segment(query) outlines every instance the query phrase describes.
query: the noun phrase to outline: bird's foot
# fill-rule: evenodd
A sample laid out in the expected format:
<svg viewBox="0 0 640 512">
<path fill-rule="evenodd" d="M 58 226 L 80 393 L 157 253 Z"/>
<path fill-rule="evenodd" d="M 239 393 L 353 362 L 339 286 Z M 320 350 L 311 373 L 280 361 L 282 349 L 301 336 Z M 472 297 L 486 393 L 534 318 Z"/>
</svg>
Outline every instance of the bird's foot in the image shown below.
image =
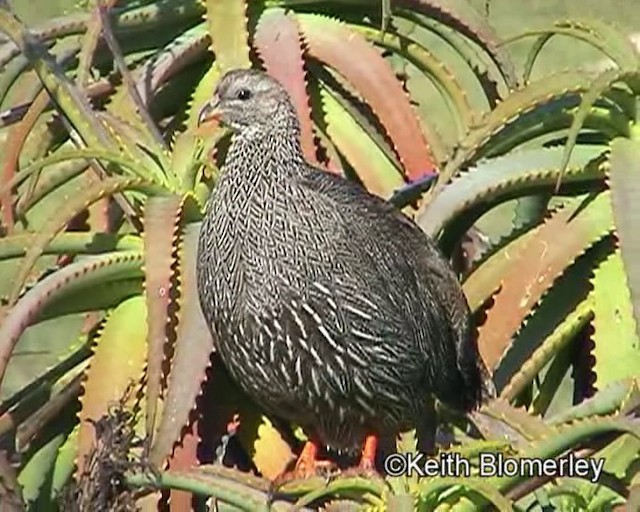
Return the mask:
<svg viewBox="0 0 640 512">
<path fill-rule="evenodd" d="M 293 470 L 286 471 L 277 477 L 273 483 L 273 488 L 276 489 L 289 482 L 296 480 L 308 479 L 314 477 L 330 478 L 336 470 L 336 465 L 329 460 L 317 460 L 317 453 L 318 449 L 315 443 L 309 441 L 305 444 Z"/>
<path fill-rule="evenodd" d="M 369 435 L 365 439 L 364 445 L 358 466 L 352 467 L 345 470 L 341 475 L 343 477 L 380 477 L 380 474 L 376 471 L 375 464 L 375 458 L 378 445 L 378 441 L 377 437 L 373 435 Z"/>
</svg>

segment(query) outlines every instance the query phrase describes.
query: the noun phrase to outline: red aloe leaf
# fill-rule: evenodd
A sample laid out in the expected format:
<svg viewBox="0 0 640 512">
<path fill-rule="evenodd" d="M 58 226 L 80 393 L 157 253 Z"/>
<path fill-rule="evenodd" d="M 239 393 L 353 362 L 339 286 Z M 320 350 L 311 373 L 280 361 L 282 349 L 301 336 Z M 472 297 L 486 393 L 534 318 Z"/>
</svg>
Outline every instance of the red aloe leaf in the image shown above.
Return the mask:
<svg viewBox="0 0 640 512">
<path fill-rule="evenodd" d="M 43 89 L 36 97 L 28 109 L 21 122 L 14 127 L 10 132 L 4 145 L 5 151 L 3 156 L 2 175 L 2 183 L 6 183 L 14 177 L 19 163 L 19 158 L 27 138 L 34 126 L 49 103 L 50 99 L 47 91 Z M 0 198 L 3 210 L 3 220 L 9 234 L 12 233 L 14 224 L 12 200 L 10 190 L 7 194 Z"/>
<path fill-rule="evenodd" d="M 492 308 L 488 310 L 486 320 L 478 330 L 479 335 L 478 342 L 483 357 L 490 369 L 494 368 L 522 323 L 552 284 L 571 264 L 591 246 L 612 231 L 613 227 L 610 193 L 602 193 L 577 213 L 575 208 L 565 208 L 551 218 L 538 228 L 537 236 L 532 237 L 527 245 L 527 249 L 518 254 L 505 274 L 499 292 L 495 295 Z"/>
<path fill-rule="evenodd" d="M 309 55 L 327 64 L 344 77 L 347 81 L 369 105 L 387 131 L 389 136 L 410 180 L 415 180 L 435 170 L 436 165 L 408 97 L 390 66 L 375 48 L 368 43 L 362 36 L 333 19 L 310 14 L 298 14 L 297 18 Z M 344 49 L 348 44 L 348 52 Z"/>
<path fill-rule="evenodd" d="M 196 399 L 201 390 L 210 361 L 210 355 L 213 350 L 213 341 L 200 307 L 196 281 L 196 252 L 200 226 L 196 224 L 188 224 L 185 228 L 179 251 L 179 289 L 180 293 L 177 329 L 175 347 L 162 414 L 150 455 L 151 462 L 159 466 L 169 454 L 183 427 L 187 422 L 191 411 L 195 407 Z"/>
<path fill-rule="evenodd" d="M 190 469 L 198 464 L 197 451 L 200 440 L 198 433 L 198 421 L 191 423 L 182 437 L 181 441 L 175 448 L 169 462 L 169 469 L 177 471 Z M 169 501 L 169 510 L 173 512 L 191 511 L 192 494 L 189 491 L 171 490 Z"/>
<path fill-rule="evenodd" d="M 301 125 L 301 143 L 306 159 L 317 164 L 316 151 L 309 99 L 306 88 L 306 75 L 304 67 L 303 54 L 298 27 L 293 17 L 285 13 L 284 9 L 268 9 L 262 15 L 257 25 L 253 40 L 254 44 L 267 72 L 282 83 L 289 93 L 297 112 Z"/>
<path fill-rule="evenodd" d="M 148 340 L 146 410 L 146 435 L 152 438 L 155 431 L 156 411 L 161 392 L 162 381 L 162 365 L 171 340 L 170 332 L 171 327 L 170 296 L 176 256 L 174 248 L 179 224 L 182 201 L 178 195 L 150 197 L 146 204 L 144 215 L 145 275 L 145 292 L 147 307 Z"/>
</svg>

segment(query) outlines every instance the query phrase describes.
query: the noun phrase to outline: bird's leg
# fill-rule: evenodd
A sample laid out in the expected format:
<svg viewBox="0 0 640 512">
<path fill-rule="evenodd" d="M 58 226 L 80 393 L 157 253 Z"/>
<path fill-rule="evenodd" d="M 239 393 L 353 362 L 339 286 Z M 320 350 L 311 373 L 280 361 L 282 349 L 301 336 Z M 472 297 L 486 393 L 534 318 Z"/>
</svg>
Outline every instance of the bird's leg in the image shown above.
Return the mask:
<svg viewBox="0 0 640 512">
<path fill-rule="evenodd" d="M 335 464 L 327 460 L 317 460 L 318 448 L 318 444 L 314 441 L 307 441 L 304 446 L 292 471 L 286 471 L 282 474 L 278 476 L 274 482 L 274 487 L 278 487 L 283 484 L 289 481 L 308 478 L 316 476 L 329 476 L 335 468 Z"/>
<path fill-rule="evenodd" d="M 374 435 L 367 435 L 365 439 L 364 446 L 361 455 L 359 466 L 359 468 L 366 471 L 370 470 L 374 470 L 375 466 L 375 458 L 377 450 L 378 444 L 378 438 Z"/>
<path fill-rule="evenodd" d="M 312 441 L 307 441 L 304 446 L 296 462 L 293 472 L 302 475 L 307 476 L 314 473 L 315 466 L 317 462 L 317 458 L 318 446 Z"/>
</svg>

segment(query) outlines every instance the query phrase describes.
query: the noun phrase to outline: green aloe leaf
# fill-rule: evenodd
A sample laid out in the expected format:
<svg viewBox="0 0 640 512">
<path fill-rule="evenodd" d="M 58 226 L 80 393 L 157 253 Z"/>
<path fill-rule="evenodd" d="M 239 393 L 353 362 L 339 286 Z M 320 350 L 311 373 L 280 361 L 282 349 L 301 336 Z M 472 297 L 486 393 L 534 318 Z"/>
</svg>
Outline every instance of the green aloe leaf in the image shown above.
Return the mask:
<svg viewBox="0 0 640 512">
<path fill-rule="evenodd" d="M 216 57 L 216 67 L 223 73 L 233 68 L 247 68 L 251 66 L 249 55 L 249 35 L 247 27 L 247 3 L 243 0 L 206 0 L 206 18 L 211 38 L 211 44 Z"/>
<path fill-rule="evenodd" d="M 618 138 L 611 143 L 610 167 L 610 183 L 615 221 L 620 244 L 622 258 L 630 292 L 635 321 L 636 336 L 640 337 L 640 264 L 636 256 L 640 253 L 640 238 L 637 227 L 640 216 L 640 207 L 638 203 L 640 192 L 640 142 L 637 137 L 632 140 Z"/>
<path fill-rule="evenodd" d="M 124 397 L 132 384 L 137 382 L 142 378 L 147 354 L 146 348 L 147 328 L 146 319 L 147 311 L 144 297 L 138 296 L 127 300 L 115 308 L 104 324 L 96 342 L 94 353 L 83 384 L 84 393 L 81 399 L 82 408 L 79 414 L 80 428 L 78 436 L 78 449 L 76 461 L 79 476 L 85 471 L 85 458 L 90 452 L 95 441 L 94 422 L 107 414 L 110 408 Z"/>
</svg>

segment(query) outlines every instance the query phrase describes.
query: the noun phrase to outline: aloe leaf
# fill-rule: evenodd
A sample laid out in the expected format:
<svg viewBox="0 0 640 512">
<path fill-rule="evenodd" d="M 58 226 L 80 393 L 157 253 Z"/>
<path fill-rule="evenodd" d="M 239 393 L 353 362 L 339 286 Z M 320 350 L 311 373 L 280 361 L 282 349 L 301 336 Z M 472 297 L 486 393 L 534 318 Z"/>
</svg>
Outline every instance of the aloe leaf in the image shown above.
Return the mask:
<svg viewBox="0 0 640 512">
<path fill-rule="evenodd" d="M 500 287 L 503 275 L 511 264 L 511 260 L 516 260 L 521 257 L 529 242 L 536 234 L 541 224 L 522 233 L 516 233 L 514 237 L 478 264 L 463 282 L 463 289 L 471 311 L 476 313 Z"/>
<path fill-rule="evenodd" d="M 502 42 L 486 19 L 465 0 L 407 0 L 407 6 L 413 6 L 416 10 L 424 12 L 428 16 L 434 18 L 459 31 L 483 48 L 491 58 L 502 75 L 509 89 L 517 87 L 518 83 L 514 65 L 508 52 L 502 46 Z"/>
<path fill-rule="evenodd" d="M 615 70 L 606 70 L 597 77 L 589 89 L 584 95 L 576 112 L 567 136 L 567 140 L 560 173 L 556 187 L 557 192 L 565 170 L 585 120 L 590 112 L 594 104 L 614 83 L 624 79 L 634 73 Z M 626 118 L 620 127 L 620 135 L 628 135 L 628 121 Z"/>
<path fill-rule="evenodd" d="M 592 337 L 594 344 L 592 354 L 595 359 L 594 371 L 596 375 L 595 387 L 599 387 L 622 378 L 638 375 L 640 367 L 640 342 L 638 338 L 624 265 L 618 249 L 596 268 L 592 279 L 595 317 L 592 323 L 594 331 Z M 615 343 L 610 342 L 615 339 Z"/>
<path fill-rule="evenodd" d="M 362 33 L 369 42 L 398 53 L 424 73 L 428 75 L 447 103 L 453 119 L 457 126 L 457 134 L 462 135 L 473 122 L 473 110 L 466 92 L 456 78 L 445 62 L 439 59 L 426 48 L 417 44 L 405 37 L 387 33 L 384 38 L 380 40 L 378 31 L 371 28 L 357 25 L 350 25 L 351 29 Z"/>
<path fill-rule="evenodd" d="M 94 232 L 67 232 L 61 234 L 48 245 L 43 254 L 91 254 L 117 250 L 137 250 L 142 248 L 142 243 L 138 238 L 127 235 L 123 236 Z M 37 238 L 37 234 L 23 233 L 0 239 L 0 260 L 22 257 Z"/>
<path fill-rule="evenodd" d="M 478 342 L 485 361 L 490 368 L 494 368 L 525 318 L 558 277 L 581 255 L 596 242 L 602 239 L 613 230 L 609 192 L 604 192 L 584 204 L 582 210 L 568 220 L 563 216 L 556 216 L 545 223 L 545 228 L 540 230 L 537 236 L 531 239 L 523 255 L 503 277 L 501 289 L 495 296 L 493 305 L 487 313 L 486 321 L 479 328 Z"/>
<path fill-rule="evenodd" d="M 147 319 L 147 381 L 146 404 L 146 433 L 149 438 L 153 437 L 155 429 L 157 403 L 161 392 L 162 364 L 169 345 L 173 340 L 172 315 L 170 311 L 171 293 L 177 259 L 175 248 L 178 235 L 178 225 L 182 203 L 181 198 L 175 195 L 150 198 L 146 203 L 144 217 L 145 269 L 145 294 L 148 314 Z"/>
<path fill-rule="evenodd" d="M 472 128 L 455 149 L 445 167 L 440 174 L 438 182 L 427 199 L 432 200 L 440 193 L 452 177 L 456 175 L 465 164 L 471 163 L 483 156 L 489 156 L 496 151 L 496 146 L 501 145 L 500 152 L 504 153 L 509 149 L 537 135 L 549 132 L 549 124 L 568 109 L 578 106 L 580 100 L 579 95 L 590 88 L 593 80 L 592 74 L 580 71 L 572 71 L 554 74 L 552 79 L 548 78 L 531 83 L 527 87 L 513 91 L 495 108 L 489 112 Z M 524 129 L 538 126 L 541 133 L 530 133 Z M 567 119 L 566 124 L 571 124 Z"/>
<path fill-rule="evenodd" d="M 559 456 L 567 450 L 577 446 L 581 443 L 602 434 L 613 433 L 628 433 L 636 437 L 640 437 L 640 428 L 627 418 L 611 417 L 597 417 L 573 422 L 563 427 L 549 436 L 533 442 L 530 447 L 520 453 L 522 457 L 531 458 L 542 460 Z M 513 476 L 497 477 L 491 477 L 489 481 L 503 492 L 508 490 L 521 481 L 530 477 L 522 474 L 517 474 Z"/>
<path fill-rule="evenodd" d="M 15 125 L 10 131 L 4 146 L 7 150 L 4 155 L 1 173 L 2 173 L 2 183 L 11 182 L 16 173 L 21 153 L 27 138 L 46 107 L 49 103 L 49 94 L 43 89 L 36 97 L 19 124 Z M 14 223 L 10 188 L 2 186 L 3 192 L 0 192 L 0 200 L 3 206 L 3 216 L 4 224 L 10 234 L 12 232 Z"/>
<path fill-rule="evenodd" d="M 0 8 L 0 27 L 13 41 L 28 59 L 45 87 L 74 126 L 89 145 L 109 145 L 111 141 L 104 129 L 92 114 L 92 109 L 87 99 L 73 84 L 66 76 L 50 55 L 12 14 Z"/>
<path fill-rule="evenodd" d="M 81 425 L 77 424 L 59 448 L 52 475 L 51 494 L 51 499 L 57 499 L 62 493 L 64 487 L 72 476 L 75 465 L 75 460 L 77 455 L 78 443 L 78 436 Z"/>
<path fill-rule="evenodd" d="M 129 486 L 147 488 L 151 485 L 158 485 L 162 488 L 179 489 L 200 495 L 214 497 L 217 503 L 230 505 L 236 510 L 248 512 L 261 512 L 290 510 L 291 504 L 269 496 L 268 481 L 247 475 L 243 475 L 235 470 L 232 474 L 228 468 L 217 466 L 202 465 L 198 468 L 186 471 L 166 471 L 161 473 L 157 481 L 154 475 L 143 472 L 126 474 L 126 481 Z M 309 512 L 308 508 L 302 508 L 301 512 Z"/>
<path fill-rule="evenodd" d="M 107 319 L 98 338 L 91 363 L 86 373 L 86 379 L 83 385 L 84 393 L 81 398 L 82 408 L 79 414 L 80 428 L 78 436 L 78 449 L 76 461 L 79 475 L 85 474 L 85 459 L 94 444 L 94 427 L 93 423 L 108 413 L 110 407 L 120 401 L 132 384 L 142 378 L 146 356 L 146 305 L 143 297 L 138 296 L 121 303 Z"/>
<path fill-rule="evenodd" d="M 611 415 L 619 411 L 623 406 L 626 400 L 634 390 L 638 391 L 638 380 L 635 378 L 627 378 L 621 380 L 613 381 L 605 385 L 592 397 L 570 408 L 558 412 L 546 418 L 549 423 L 556 424 L 567 423 L 574 420 L 583 419 L 596 416 Z"/>
<path fill-rule="evenodd" d="M 116 281 L 106 280 L 98 283 L 86 284 L 82 286 L 75 286 L 73 290 L 63 291 L 41 311 L 38 318 L 39 322 L 57 318 L 63 316 L 81 313 L 98 312 L 108 310 L 116 306 L 123 301 L 143 293 L 143 279 L 139 277 L 120 279 Z M 92 294 L 88 299 L 87 294 Z"/>
<path fill-rule="evenodd" d="M 513 400 L 535 377 L 556 354 L 564 346 L 593 318 L 593 301 L 588 299 L 580 304 L 542 343 L 530 356 L 521 367 L 511 378 L 509 382 L 500 392 L 500 398 L 509 401 Z"/>
<path fill-rule="evenodd" d="M 64 229 L 69 220 L 95 202 L 103 198 L 125 190 L 146 190 L 153 189 L 152 185 L 140 179 L 115 177 L 106 179 L 96 183 L 84 190 L 84 192 L 69 199 L 60 209 L 42 228 L 33 244 L 26 253 L 16 274 L 16 278 L 8 299 L 10 306 L 15 304 L 30 273 L 45 247 L 58 233 Z"/>
<path fill-rule="evenodd" d="M 364 185 L 370 192 L 384 198 L 390 197 L 393 191 L 404 184 L 402 176 L 385 154 L 360 126 L 354 118 L 344 109 L 327 88 L 321 86 L 320 93 L 326 124 L 326 130 L 338 150 L 353 168 Z"/>
<path fill-rule="evenodd" d="M 75 159 L 96 159 L 101 160 L 118 165 L 122 170 L 126 170 L 135 176 L 146 177 L 150 175 L 142 166 L 142 162 L 134 160 L 124 155 L 112 151 L 96 149 L 65 149 L 57 152 L 30 164 L 22 169 L 11 179 L 3 184 L 0 190 L 0 194 L 6 193 L 13 188 L 18 186 L 34 173 L 48 166 L 64 162 Z"/>
<path fill-rule="evenodd" d="M 640 195 L 638 175 L 640 174 L 640 143 L 637 139 L 629 140 L 620 138 L 611 142 L 610 169 L 610 183 L 614 216 L 619 239 L 622 258 L 629 288 L 635 321 L 636 336 L 640 338 L 640 266 L 637 260 L 637 256 L 640 252 L 640 235 L 638 235 L 637 222 L 640 215 L 637 199 Z"/>
<path fill-rule="evenodd" d="M 525 68 L 525 80 L 527 79 L 534 64 L 537 56 L 547 42 L 555 35 L 569 36 L 581 40 L 602 52 L 617 64 L 621 68 L 625 69 L 636 67 L 638 58 L 635 49 L 628 38 L 619 30 L 607 23 L 597 19 L 573 19 L 556 21 L 550 28 L 539 30 L 530 30 L 508 40 L 507 43 L 514 42 L 523 38 L 538 35 L 539 37 L 527 60 Z"/>
<path fill-rule="evenodd" d="M 137 113 L 154 143 L 150 149 L 156 154 L 160 155 L 166 152 L 166 148 L 163 137 L 154 122 L 144 104 L 126 63 L 120 47 L 113 33 L 109 17 L 107 14 L 108 10 L 111 6 L 107 3 L 100 3 L 97 8 L 102 24 L 102 34 L 107 43 L 113 57 L 115 66 L 118 70 L 123 80 L 124 85 L 136 108 Z"/>
<path fill-rule="evenodd" d="M 199 465 L 198 454 L 198 446 L 201 440 L 198 430 L 200 427 L 199 421 L 197 420 L 187 427 L 183 428 L 183 434 L 181 439 L 175 446 L 169 461 L 168 469 L 174 471 L 189 470 Z M 187 510 L 191 508 L 192 498 L 192 494 L 188 492 L 180 490 L 172 489 L 168 498 L 170 511 L 176 511 Z"/>
<path fill-rule="evenodd" d="M 362 97 L 368 103 L 387 131 L 410 180 L 418 179 L 435 168 L 435 163 L 408 98 L 387 62 L 379 54 L 363 37 L 336 20 L 311 14 L 296 14 L 304 40 L 309 55 L 327 64 L 338 72 Z M 339 51 L 341 41 L 349 40 L 349 52 Z"/>
<path fill-rule="evenodd" d="M 201 311 L 197 289 L 196 268 L 196 259 L 197 244 L 200 228 L 200 223 L 191 223 L 186 225 L 179 247 L 179 288 L 180 292 L 177 329 L 174 355 L 172 359 L 163 409 L 154 443 L 150 453 L 150 461 L 159 465 L 170 452 L 173 445 L 178 438 L 181 430 L 187 422 L 190 412 L 195 406 L 195 401 L 205 377 L 205 371 L 209 364 L 210 355 L 213 349 L 213 341 L 207 324 Z"/>
<path fill-rule="evenodd" d="M 295 18 L 281 9 L 268 9 L 263 12 L 257 24 L 253 39 L 253 43 L 262 61 L 267 72 L 282 83 L 288 91 L 300 121 L 301 128 L 300 141 L 305 156 L 308 161 L 317 163 L 316 151 L 309 99 L 306 89 L 306 75 L 302 53 L 301 40 Z"/>
<path fill-rule="evenodd" d="M 79 396 L 82 373 L 88 362 L 83 362 L 67 374 L 63 375 L 59 380 L 54 383 L 51 389 L 51 395 L 48 401 L 18 426 L 15 435 L 15 443 L 17 452 L 25 452 L 30 449 L 32 443 L 36 443 L 60 422 L 61 416 L 71 410 L 68 406 Z"/>
<path fill-rule="evenodd" d="M 204 58 L 210 45 L 210 38 L 205 25 L 201 24 L 190 28 L 173 39 L 152 57 L 148 59 L 133 72 L 136 84 L 136 89 L 144 104 L 149 106 L 154 96 L 163 85 L 190 65 Z M 119 103 L 114 99 L 115 113 Z M 123 102 L 127 99 L 123 97 Z"/>
<path fill-rule="evenodd" d="M 247 68 L 251 66 L 251 61 L 249 55 L 249 35 L 247 27 L 247 3 L 243 0 L 207 0 L 205 4 L 206 8 L 206 19 L 211 39 L 211 45 L 216 57 L 216 65 L 222 73 L 234 68 Z"/>
<path fill-rule="evenodd" d="M 81 50 L 79 55 L 76 82 L 80 88 L 85 88 L 89 81 L 91 72 L 91 68 L 96 51 L 101 38 L 102 26 L 102 22 L 98 5 L 96 6 L 90 16 L 86 24 L 86 32 L 82 40 Z M 109 7 L 115 2 L 112 0 L 106 0 Z"/>
<path fill-rule="evenodd" d="M 475 205 L 488 203 L 515 191 L 522 195 L 533 188 L 555 184 L 559 173 L 563 152 L 562 148 L 521 150 L 501 157 L 480 161 L 476 166 L 452 181 L 446 188 L 421 210 L 415 220 L 422 229 L 434 238 L 438 238 L 450 222 Z M 604 172 L 597 165 L 586 165 L 605 151 L 606 146 L 594 145 L 581 145 L 575 148 L 566 180 L 568 182 L 580 182 L 596 180 L 604 177 Z"/>
<path fill-rule="evenodd" d="M 442 477 L 435 479 L 430 479 L 420 486 L 420 499 L 428 502 L 431 496 L 435 498 L 440 495 L 445 491 L 453 487 L 457 487 L 462 491 L 468 491 L 481 497 L 496 508 L 499 512 L 506 512 L 514 510 L 510 500 L 503 496 L 499 491 L 487 484 L 485 479 L 459 478 Z M 477 507 L 470 507 L 474 509 Z"/>
<path fill-rule="evenodd" d="M 75 286 L 85 285 L 91 282 L 100 282 L 107 277 L 113 279 L 139 274 L 143 255 L 138 251 L 124 252 L 91 257 L 70 264 L 48 276 L 28 291 L 7 313 L 0 324 L 0 383 L 4 375 L 7 363 L 18 340 L 26 328 L 34 321 L 41 310 L 53 300 L 62 290 L 68 292 Z"/>
<path fill-rule="evenodd" d="M 586 313 L 584 302 L 589 300 L 590 287 L 589 282 L 593 269 L 611 250 L 611 237 L 588 249 L 555 280 L 553 285 L 532 308 L 510 344 L 505 350 L 493 374 L 493 379 L 497 389 L 501 389 L 516 372 L 532 361 L 534 354 L 566 319 L 573 316 L 573 312 L 581 309 Z M 556 353 L 550 355 L 549 359 L 560 353 L 568 353 L 577 346 L 572 343 L 573 338 L 562 336 L 563 341 L 555 346 Z M 561 390 L 552 390 L 556 395 L 560 397 Z M 593 304 L 591 304 L 589 317 L 592 317 Z M 586 318 L 578 323 L 586 324 Z M 576 335 L 584 333 L 577 330 Z M 576 325 L 569 330 L 576 330 Z"/>
<path fill-rule="evenodd" d="M 23 499 L 28 503 L 32 503 L 37 500 L 43 487 L 47 480 L 51 478 L 51 473 L 60 447 L 63 443 L 65 439 L 65 435 L 61 433 L 52 438 L 37 451 L 33 455 L 21 470 L 18 476 L 18 482 L 22 489 Z"/>
<path fill-rule="evenodd" d="M 54 167 L 42 175 L 39 170 L 34 173 L 39 176 L 36 185 L 28 189 L 28 194 L 20 194 L 16 207 L 16 216 L 23 217 L 50 194 L 59 188 L 64 186 L 69 183 L 75 178 L 86 172 L 89 168 L 87 163 L 80 161 L 70 161 Z"/>
</svg>

